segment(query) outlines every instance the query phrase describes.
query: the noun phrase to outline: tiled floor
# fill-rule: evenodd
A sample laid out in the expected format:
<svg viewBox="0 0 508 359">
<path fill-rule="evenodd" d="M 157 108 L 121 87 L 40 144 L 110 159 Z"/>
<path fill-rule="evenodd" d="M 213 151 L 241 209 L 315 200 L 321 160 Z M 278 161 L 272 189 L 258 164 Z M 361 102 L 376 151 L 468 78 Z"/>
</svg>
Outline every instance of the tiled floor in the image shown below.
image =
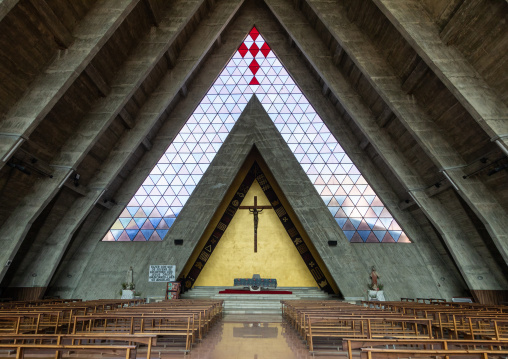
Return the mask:
<svg viewBox="0 0 508 359">
<path fill-rule="evenodd" d="M 302 359 L 313 358 L 296 331 L 283 321 L 280 315 L 226 315 L 222 321 L 218 322 L 206 336 L 201 343 L 196 343 L 188 355 L 178 354 L 160 353 L 161 358 L 217 359 L 291 359 L 295 358 Z M 333 358 L 345 359 L 347 357 L 338 351 L 333 355 L 320 355 L 315 357 L 324 359 Z M 158 355 L 155 349 L 152 358 Z"/>
</svg>

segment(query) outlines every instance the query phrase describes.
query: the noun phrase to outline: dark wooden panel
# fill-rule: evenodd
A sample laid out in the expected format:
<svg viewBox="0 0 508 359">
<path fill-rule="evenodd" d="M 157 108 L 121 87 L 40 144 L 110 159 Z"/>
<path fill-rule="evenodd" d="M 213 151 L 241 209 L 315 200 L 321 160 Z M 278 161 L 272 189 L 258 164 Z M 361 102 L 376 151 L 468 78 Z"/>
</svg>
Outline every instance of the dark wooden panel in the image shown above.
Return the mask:
<svg viewBox="0 0 508 359">
<path fill-rule="evenodd" d="M 493 305 L 508 304 L 508 290 L 471 290 L 471 292 L 475 301 L 482 304 Z"/>
<path fill-rule="evenodd" d="M 46 291 L 47 287 L 9 287 L 4 291 L 3 297 L 12 298 L 12 300 L 25 301 L 30 301 L 35 300 L 42 299 L 44 294 Z"/>
</svg>

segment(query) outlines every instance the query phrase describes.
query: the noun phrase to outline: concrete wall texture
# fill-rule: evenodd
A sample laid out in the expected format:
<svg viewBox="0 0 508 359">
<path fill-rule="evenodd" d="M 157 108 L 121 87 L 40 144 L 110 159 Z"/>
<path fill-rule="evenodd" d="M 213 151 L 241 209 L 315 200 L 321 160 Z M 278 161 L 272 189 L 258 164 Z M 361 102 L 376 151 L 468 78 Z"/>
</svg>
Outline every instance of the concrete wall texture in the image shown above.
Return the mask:
<svg viewBox="0 0 508 359">
<path fill-rule="evenodd" d="M 385 287 L 387 298 L 472 296 L 486 303 L 504 301 L 508 292 L 508 85 L 508 6 L 505 1 L 415 0 L 149 0 L 124 0 L 73 2 L 58 0 L 27 6 L 24 1 L 10 0 L 0 8 L 0 32 L 7 34 L 0 49 L 0 225 L 0 296 L 34 298 L 50 295 L 87 298 L 116 297 L 129 267 L 134 266 L 134 280 L 144 295 L 162 295 L 165 285 L 147 283 L 148 265 L 173 263 L 182 269 L 214 216 L 254 146 L 343 295 L 364 296 L 371 266 L 375 265 Z M 411 244 L 349 244 L 287 145 L 255 98 L 250 102 L 163 242 L 99 242 L 171 143 L 254 24 L 328 128 L 411 240 Z M 184 239 L 184 246 L 174 246 L 173 239 Z M 338 246 L 328 247 L 328 240 L 337 240 Z"/>
</svg>

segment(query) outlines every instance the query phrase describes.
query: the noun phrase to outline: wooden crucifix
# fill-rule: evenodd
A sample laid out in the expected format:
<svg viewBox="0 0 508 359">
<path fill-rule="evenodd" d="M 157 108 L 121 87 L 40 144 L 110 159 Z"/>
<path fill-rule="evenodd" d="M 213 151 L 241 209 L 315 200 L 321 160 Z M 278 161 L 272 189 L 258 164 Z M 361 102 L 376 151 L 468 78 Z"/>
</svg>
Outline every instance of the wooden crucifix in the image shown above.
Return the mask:
<svg viewBox="0 0 508 359">
<path fill-rule="evenodd" d="M 242 209 L 248 209 L 250 213 L 254 214 L 254 251 L 256 254 L 257 250 L 257 232 L 259 217 L 258 219 L 258 214 L 262 212 L 264 208 L 265 209 L 270 209 L 273 207 L 271 206 L 258 206 L 257 203 L 257 196 L 254 196 L 254 206 L 240 206 L 237 208 Z"/>
</svg>

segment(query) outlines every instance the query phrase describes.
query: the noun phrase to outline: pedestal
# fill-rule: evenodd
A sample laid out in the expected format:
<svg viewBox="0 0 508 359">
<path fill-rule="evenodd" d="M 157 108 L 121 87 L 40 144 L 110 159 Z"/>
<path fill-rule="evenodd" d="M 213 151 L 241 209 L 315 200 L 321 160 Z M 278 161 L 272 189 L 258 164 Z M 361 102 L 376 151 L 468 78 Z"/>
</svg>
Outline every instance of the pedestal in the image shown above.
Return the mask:
<svg viewBox="0 0 508 359">
<path fill-rule="evenodd" d="M 134 297 L 135 295 L 133 290 L 122 290 L 122 294 L 121 299 L 134 299 Z"/>
<path fill-rule="evenodd" d="M 378 290 L 380 291 L 373 290 L 369 290 L 368 293 L 368 300 L 373 301 L 385 301 L 384 292 L 385 291 Z"/>
</svg>

